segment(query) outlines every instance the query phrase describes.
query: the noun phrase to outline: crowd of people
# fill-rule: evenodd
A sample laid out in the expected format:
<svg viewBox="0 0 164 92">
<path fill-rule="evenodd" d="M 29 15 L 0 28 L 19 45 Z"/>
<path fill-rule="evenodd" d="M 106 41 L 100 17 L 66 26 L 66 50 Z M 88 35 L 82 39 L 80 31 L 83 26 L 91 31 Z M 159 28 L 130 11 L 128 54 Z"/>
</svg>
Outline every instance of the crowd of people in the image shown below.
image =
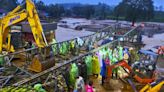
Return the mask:
<svg viewBox="0 0 164 92">
<path fill-rule="evenodd" d="M 87 83 L 86 84 L 81 76 L 78 76 L 75 83 L 75 87 L 73 92 L 95 92 L 95 90 L 93 86 L 93 81 L 90 81 Z"/>
</svg>

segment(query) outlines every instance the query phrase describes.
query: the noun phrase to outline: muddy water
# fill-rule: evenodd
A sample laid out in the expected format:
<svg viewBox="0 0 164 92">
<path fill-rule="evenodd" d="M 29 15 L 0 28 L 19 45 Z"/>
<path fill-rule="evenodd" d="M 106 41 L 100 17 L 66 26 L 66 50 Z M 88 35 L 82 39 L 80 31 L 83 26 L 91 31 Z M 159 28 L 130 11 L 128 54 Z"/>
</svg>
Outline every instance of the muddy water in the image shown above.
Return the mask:
<svg viewBox="0 0 164 92">
<path fill-rule="evenodd" d="M 94 33 L 95 32 L 83 31 L 79 31 L 71 29 L 59 27 L 58 28 L 56 31 L 56 38 L 58 42 L 69 40 L 74 38 L 79 37 L 90 35 Z"/>
<path fill-rule="evenodd" d="M 144 35 L 142 36 L 143 38 L 143 42 L 145 45 L 146 46 L 142 48 L 146 50 L 149 49 L 153 49 L 153 47 L 158 46 L 163 46 L 164 44 L 164 33 L 160 33 L 162 34 L 156 34 L 152 36 L 154 37 L 150 38 L 149 37 Z"/>
</svg>

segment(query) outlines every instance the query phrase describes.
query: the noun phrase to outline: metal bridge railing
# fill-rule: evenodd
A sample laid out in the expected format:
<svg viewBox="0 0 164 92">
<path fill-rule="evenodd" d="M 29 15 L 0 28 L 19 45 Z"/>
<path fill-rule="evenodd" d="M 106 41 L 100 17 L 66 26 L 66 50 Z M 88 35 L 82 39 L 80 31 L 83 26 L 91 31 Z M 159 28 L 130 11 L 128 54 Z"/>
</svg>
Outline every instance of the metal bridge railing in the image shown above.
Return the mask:
<svg viewBox="0 0 164 92">
<path fill-rule="evenodd" d="M 41 48 L 41 49 L 37 47 L 36 48 L 32 48 L 24 50 L 16 51 L 18 52 L 11 53 L 4 55 L 0 56 L 0 58 L 4 58 L 5 63 L 3 68 L 4 68 L 2 72 L 0 70 L 0 74 L 2 77 L 6 76 L 7 79 L 1 78 L 0 79 L 0 86 L 2 87 L 8 84 L 10 80 L 11 79 L 15 77 L 17 78 L 15 79 L 21 79 L 31 77 L 33 76 L 33 73 L 32 73 L 27 69 L 30 64 L 33 57 L 38 54 L 41 54 L 44 59 L 46 60 L 46 57 L 43 57 L 48 54 L 46 53 L 49 49 L 50 51 L 50 57 L 54 57 L 57 58 L 57 56 L 56 55 L 58 55 L 60 54 L 58 50 L 60 49 L 58 48 L 56 52 L 56 54 L 55 57 L 52 53 L 52 49 L 50 48 L 54 45 L 57 45 L 55 46 L 59 47 L 64 43 L 70 43 L 72 41 L 78 42 L 76 38 L 73 39 L 69 40 L 52 44 L 44 48 Z M 90 43 L 91 42 L 93 43 L 103 39 L 106 38 L 110 37 L 108 36 L 113 36 L 113 32 L 117 32 L 117 30 L 110 26 L 107 27 L 97 32 L 88 36 L 81 37 L 81 38 L 84 42 L 84 44 L 80 49 L 83 47 L 86 48 Z M 11 74 L 10 75 L 6 75 L 5 76 L 6 72 L 9 72 L 10 70 Z M 17 77 L 17 75 L 20 76 L 20 75 L 24 77 L 23 78 L 19 77 Z M 17 65 L 14 63 L 11 62 L 18 62 L 18 65 Z M 60 65 L 58 66 L 53 65 L 55 66 L 53 67 L 60 67 Z M 48 71 L 49 70 L 53 69 L 51 68 L 46 71 L 47 73 Z M 61 62 L 65 61 L 67 61 L 63 59 Z M 45 71 L 44 71 L 40 73 L 43 73 L 44 75 Z M 21 72 L 18 73 L 19 69 Z M 77 57 L 80 55 L 76 55 Z M 71 58 L 70 62 L 72 60 Z M 64 62 L 63 64 L 65 64 Z M 43 52 L 45 53 L 42 53 Z M 18 59 L 20 60 L 17 60 Z M 68 61 L 69 63 L 69 60 Z M 62 67 L 62 64 L 61 65 Z M 35 75 L 34 76 L 35 78 Z M 10 77 L 11 76 L 13 77 Z"/>
<path fill-rule="evenodd" d="M 94 53 L 104 48 L 109 47 L 114 47 L 118 45 L 119 45 L 120 39 L 117 39 L 111 42 L 101 46 L 90 51 L 85 53 L 78 56 L 76 56 L 69 60 L 60 64 L 60 65 L 52 67 L 40 73 L 34 75 L 30 77 L 18 82 L 12 85 L 14 86 L 18 86 L 26 84 L 31 84 L 29 85 L 36 83 L 38 78 L 40 78 L 44 76 L 45 75 L 49 74 L 50 75 L 54 75 L 56 76 L 61 73 L 56 73 L 60 71 L 62 72 L 63 67 L 65 67 L 70 64 L 76 62 L 78 62 L 78 60 L 84 58 L 84 57 Z M 126 33 L 123 35 L 121 36 L 124 38 L 131 36 L 134 36 L 136 32 L 140 26 L 140 25 L 136 27 L 131 30 L 127 33 Z M 50 80 L 48 79 L 43 79 L 45 80 Z M 45 83 L 49 81 L 47 81 L 46 82 L 42 82 Z M 35 79 L 35 83 L 34 81 Z"/>
</svg>

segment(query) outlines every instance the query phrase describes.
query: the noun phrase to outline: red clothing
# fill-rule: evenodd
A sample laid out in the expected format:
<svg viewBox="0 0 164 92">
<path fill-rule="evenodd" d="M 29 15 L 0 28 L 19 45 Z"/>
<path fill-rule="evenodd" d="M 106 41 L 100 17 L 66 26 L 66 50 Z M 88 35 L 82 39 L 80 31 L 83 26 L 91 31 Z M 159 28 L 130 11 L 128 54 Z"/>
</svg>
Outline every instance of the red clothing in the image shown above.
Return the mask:
<svg viewBox="0 0 164 92">
<path fill-rule="evenodd" d="M 86 92 L 94 92 L 93 89 L 93 87 L 88 85 L 86 85 Z"/>
<path fill-rule="evenodd" d="M 105 64 L 108 65 L 110 65 L 110 61 L 107 57 L 105 60 Z"/>
</svg>

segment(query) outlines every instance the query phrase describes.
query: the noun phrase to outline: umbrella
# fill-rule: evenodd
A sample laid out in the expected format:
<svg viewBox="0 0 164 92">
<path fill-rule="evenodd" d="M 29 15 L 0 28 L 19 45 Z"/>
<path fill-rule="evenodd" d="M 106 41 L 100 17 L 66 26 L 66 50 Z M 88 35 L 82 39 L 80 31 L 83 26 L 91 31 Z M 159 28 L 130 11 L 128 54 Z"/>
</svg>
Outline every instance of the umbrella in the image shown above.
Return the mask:
<svg viewBox="0 0 164 92">
<path fill-rule="evenodd" d="M 139 50 L 140 51 L 138 52 L 146 55 L 150 55 L 157 56 L 159 55 L 151 51 L 145 50 Z"/>
</svg>

